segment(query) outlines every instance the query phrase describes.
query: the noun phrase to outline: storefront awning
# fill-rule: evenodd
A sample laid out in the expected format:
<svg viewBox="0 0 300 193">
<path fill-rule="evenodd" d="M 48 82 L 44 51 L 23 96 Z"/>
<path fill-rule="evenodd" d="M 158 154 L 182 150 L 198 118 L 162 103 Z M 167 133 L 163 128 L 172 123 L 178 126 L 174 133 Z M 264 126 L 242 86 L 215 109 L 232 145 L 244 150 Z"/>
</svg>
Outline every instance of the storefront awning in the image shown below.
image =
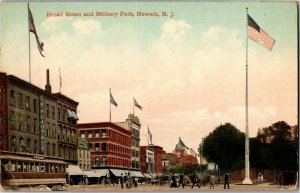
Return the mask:
<svg viewBox="0 0 300 193">
<path fill-rule="evenodd" d="M 98 177 L 109 176 L 107 175 L 109 171 L 107 170 L 109 169 L 94 169 L 96 170 L 92 170 L 92 171 L 97 173 L 98 175 Z"/>
<path fill-rule="evenodd" d="M 145 173 L 143 174 L 145 178 L 152 179 L 152 178 L 149 174 Z"/>
<path fill-rule="evenodd" d="M 157 176 L 156 173 L 148 173 L 154 178 Z"/>
<path fill-rule="evenodd" d="M 84 175 L 85 175 L 90 178 L 93 177 L 100 177 L 99 173 L 98 173 L 95 171 L 84 171 Z"/>
<path fill-rule="evenodd" d="M 139 177 L 144 178 L 144 177 L 140 171 L 130 171 L 130 175 L 133 177 Z"/>
<path fill-rule="evenodd" d="M 129 172 L 125 170 L 114 169 L 110 169 L 110 170 L 115 176 L 120 177 L 121 177 L 121 173 L 122 175 L 123 176 L 127 176 L 125 175 Z"/>
<path fill-rule="evenodd" d="M 67 172 L 69 175 L 84 175 L 84 171 L 80 169 L 78 165 L 68 165 Z"/>
</svg>

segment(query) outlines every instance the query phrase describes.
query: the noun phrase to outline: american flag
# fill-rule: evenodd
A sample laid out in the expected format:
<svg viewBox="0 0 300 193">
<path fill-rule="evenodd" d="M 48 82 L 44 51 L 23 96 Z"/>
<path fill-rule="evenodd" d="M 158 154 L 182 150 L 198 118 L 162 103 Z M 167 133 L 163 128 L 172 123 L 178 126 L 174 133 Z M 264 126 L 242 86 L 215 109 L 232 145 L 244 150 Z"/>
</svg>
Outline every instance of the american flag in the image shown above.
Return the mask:
<svg viewBox="0 0 300 193">
<path fill-rule="evenodd" d="M 273 46 L 275 42 L 275 40 L 271 37 L 261 28 L 259 26 L 248 14 L 248 37 L 254 41 L 255 41 L 260 44 L 266 48 L 270 51 L 271 51 Z"/>
</svg>

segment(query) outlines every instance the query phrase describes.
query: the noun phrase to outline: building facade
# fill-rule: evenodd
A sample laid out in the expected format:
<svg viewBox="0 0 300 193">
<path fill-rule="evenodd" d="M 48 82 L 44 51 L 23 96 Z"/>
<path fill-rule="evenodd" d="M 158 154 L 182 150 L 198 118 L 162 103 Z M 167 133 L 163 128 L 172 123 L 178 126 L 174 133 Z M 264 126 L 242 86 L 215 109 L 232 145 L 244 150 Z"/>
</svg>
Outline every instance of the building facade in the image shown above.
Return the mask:
<svg viewBox="0 0 300 193">
<path fill-rule="evenodd" d="M 90 166 L 94 169 L 107 169 L 112 168 L 127 169 L 131 167 L 131 132 L 128 130 L 113 123 L 109 122 L 101 122 L 97 123 L 85 123 L 77 125 L 78 131 L 78 135 L 81 139 L 85 139 L 89 142 L 91 150 L 91 162 Z"/>
<path fill-rule="evenodd" d="M 77 151 L 78 157 L 78 165 L 80 169 L 84 171 L 85 170 L 91 170 L 91 153 L 90 146 L 87 140 L 79 138 L 78 141 L 78 147 Z"/>
<path fill-rule="evenodd" d="M 131 131 L 131 169 L 137 171 L 141 170 L 140 169 L 140 131 L 141 125 L 138 117 L 133 114 L 129 114 L 127 120 L 126 118 L 126 122 L 117 122 L 116 124 L 127 129 Z"/>
<path fill-rule="evenodd" d="M 163 170 L 162 159 L 162 155 L 166 153 L 161 146 L 153 145 L 152 144 L 148 146 L 142 146 L 140 147 L 141 151 L 141 171 L 144 173 L 154 173 L 158 175 L 161 175 Z"/>
<path fill-rule="evenodd" d="M 27 155 L 33 157 L 32 164 L 35 164 L 34 158 L 36 158 L 40 164 L 42 159 L 56 159 L 59 164 L 77 163 L 77 152 L 76 154 L 77 144 L 76 135 L 70 135 L 69 141 L 69 145 L 60 148 L 60 139 L 59 128 L 60 124 L 59 119 L 59 105 L 67 106 L 72 110 L 73 114 L 76 119 L 68 119 L 66 113 L 66 119 L 65 123 L 69 128 L 73 128 L 73 133 L 76 134 L 76 122 L 78 118 L 76 114 L 77 105 L 79 103 L 59 93 L 53 94 L 51 90 L 49 71 L 47 69 L 47 74 L 46 78 L 47 82 L 44 90 L 13 75 L 6 75 L 6 73 L 0 73 L 0 151 L 5 151 L 17 155 L 18 159 L 22 159 L 22 155 Z M 42 164 L 38 165 L 45 168 L 37 168 L 36 171 L 46 171 L 46 168 Z M 8 162 L 13 160 L 3 160 Z M 51 171 L 48 167 L 47 171 Z M 65 153 L 60 153 L 60 151 Z"/>
</svg>

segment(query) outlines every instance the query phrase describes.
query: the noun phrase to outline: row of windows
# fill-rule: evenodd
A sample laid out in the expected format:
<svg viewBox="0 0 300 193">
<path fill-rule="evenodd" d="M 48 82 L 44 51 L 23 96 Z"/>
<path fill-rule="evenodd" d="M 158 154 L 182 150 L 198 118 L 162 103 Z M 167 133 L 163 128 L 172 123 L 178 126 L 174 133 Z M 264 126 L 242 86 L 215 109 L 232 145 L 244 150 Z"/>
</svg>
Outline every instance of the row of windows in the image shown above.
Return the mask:
<svg viewBox="0 0 300 193">
<path fill-rule="evenodd" d="M 80 162 L 79 167 L 83 170 L 89 170 L 90 168 L 90 164 L 81 164 Z"/>
<path fill-rule="evenodd" d="M 45 124 L 45 136 L 48 137 L 56 138 L 56 131 L 58 139 L 63 140 L 67 142 L 70 142 L 75 143 L 77 138 L 76 135 L 76 129 L 66 128 L 67 127 L 62 128 L 59 124 L 58 131 L 55 124 L 50 125 L 50 121 Z M 15 111 L 11 111 L 10 118 L 10 129 L 16 129 L 18 128 L 18 130 L 32 133 L 37 134 L 39 133 L 38 120 L 35 118 L 31 119 L 28 115 L 24 124 L 24 118 L 23 114 L 19 113 L 18 116 L 19 117 L 18 126 L 17 128 L 16 125 L 16 116 L 14 112 Z"/>
<path fill-rule="evenodd" d="M 79 149 L 79 158 L 85 158 L 89 159 L 90 158 L 90 154 L 89 151 Z"/>
<path fill-rule="evenodd" d="M 94 132 L 90 130 L 90 131 L 89 131 L 84 130 L 80 131 L 80 134 L 81 138 L 86 138 L 87 135 L 87 138 L 96 138 L 100 137 L 100 130 L 94 130 Z M 107 137 L 107 131 L 106 129 L 102 129 L 101 132 L 101 137 Z"/>
<path fill-rule="evenodd" d="M 89 138 L 89 139 L 93 138 L 104 137 L 109 137 L 114 140 L 125 143 L 130 143 L 130 138 L 124 135 L 120 134 L 116 132 L 105 129 L 101 129 L 97 130 L 81 130 L 80 133 L 80 138 L 85 139 Z"/>
<path fill-rule="evenodd" d="M 11 172 L 37 172 L 56 173 L 65 173 L 65 166 L 60 164 L 56 164 L 40 163 L 31 162 L 17 161 L 12 160 L 11 162 L 10 160 L 10 164 L 5 163 L 2 165 L 5 165 L 4 170 L 4 171 Z"/>
<path fill-rule="evenodd" d="M 37 99 L 33 99 L 31 100 L 29 96 L 26 96 L 25 98 L 25 102 L 24 104 L 23 101 L 23 95 L 22 93 L 18 93 L 18 97 L 14 90 L 11 90 L 10 95 L 10 105 L 15 106 L 16 106 L 22 109 L 25 107 L 25 109 L 28 111 L 32 111 L 35 113 L 37 113 L 39 109 L 38 101 Z M 67 119 L 67 110 L 66 106 L 63 106 L 63 108 L 60 104 L 57 109 L 57 119 L 60 120 L 66 121 Z M 46 104 L 45 107 L 45 116 L 49 118 L 55 119 L 55 106 L 51 106 L 48 104 Z M 76 124 L 76 119 L 75 121 L 70 119 L 69 122 L 69 123 Z M 73 110 L 74 112 L 76 111 L 74 110 Z"/>
<path fill-rule="evenodd" d="M 105 143 L 90 143 L 90 146 L 91 150 L 98 151 L 110 151 L 116 153 L 124 154 L 126 155 L 130 155 L 130 149 L 125 147 L 123 147 L 119 145 L 117 145 L 110 143 L 107 145 L 107 143 L 103 142 Z"/>
<path fill-rule="evenodd" d="M 108 165 L 113 166 L 117 166 L 130 167 L 131 163 L 130 164 L 130 160 L 120 158 L 112 157 L 103 156 L 101 157 L 96 156 L 96 157 L 92 160 L 94 164 L 93 165 L 94 167 L 101 166 L 106 166 Z"/>
<path fill-rule="evenodd" d="M 26 153 L 39 154 L 40 152 L 40 145 L 37 140 L 32 141 L 29 137 L 25 142 L 25 139 L 22 137 L 21 136 L 17 142 L 16 136 L 12 136 L 10 145 L 11 144 L 10 148 L 11 152 L 21 152 Z M 45 155 L 49 156 L 66 158 L 67 159 L 71 159 L 76 160 L 76 148 L 72 147 L 65 146 L 59 145 L 58 148 L 58 156 L 56 152 L 57 151 L 57 147 L 55 143 L 52 144 L 52 145 L 48 142 L 45 147 Z"/>
</svg>

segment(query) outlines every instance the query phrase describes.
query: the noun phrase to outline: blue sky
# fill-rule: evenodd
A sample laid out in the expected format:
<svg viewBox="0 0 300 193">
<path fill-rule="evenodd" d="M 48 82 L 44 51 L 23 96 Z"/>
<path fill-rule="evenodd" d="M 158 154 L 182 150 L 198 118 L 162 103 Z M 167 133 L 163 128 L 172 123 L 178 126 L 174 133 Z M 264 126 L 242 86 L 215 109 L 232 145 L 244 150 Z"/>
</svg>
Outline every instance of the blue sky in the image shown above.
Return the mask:
<svg viewBox="0 0 300 193">
<path fill-rule="evenodd" d="M 192 148 L 196 149 L 201 139 L 221 123 L 229 122 L 237 126 L 239 130 L 244 131 L 245 113 L 245 78 L 246 6 L 251 16 L 276 42 L 271 52 L 249 39 L 249 114 L 250 136 L 255 136 L 258 128 L 268 126 L 277 121 L 283 120 L 294 126 L 297 122 L 297 11 L 295 2 L 192 2 L 120 3 L 29 3 L 38 33 L 45 46 L 45 59 L 40 56 L 36 47 L 34 37 L 31 33 L 32 83 L 42 88 L 45 84 L 45 71 L 49 67 L 53 92 L 58 92 L 59 79 L 58 68 L 62 70 L 63 87 L 61 91 L 79 102 L 78 113 L 81 122 L 109 121 L 109 91 L 111 87 L 113 95 L 119 106 L 112 109 L 112 121 L 125 121 L 128 113 L 132 112 L 132 97 L 136 98 L 139 103 L 144 107 L 143 111 L 135 110 L 142 122 L 141 143 L 146 145 L 146 125 L 149 125 L 153 136 L 153 142 L 170 151 L 175 147 L 179 136 Z M 0 70 L 28 81 L 28 42 L 27 3 L 2 3 L 1 8 L 1 57 Z M 148 12 L 174 12 L 174 18 L 165 17 L 46 17 L 47 12 L 97 12 L 95 11 L 115 12 L 126 11 L 135 13 L 139 11 Z"/>
</svg>

